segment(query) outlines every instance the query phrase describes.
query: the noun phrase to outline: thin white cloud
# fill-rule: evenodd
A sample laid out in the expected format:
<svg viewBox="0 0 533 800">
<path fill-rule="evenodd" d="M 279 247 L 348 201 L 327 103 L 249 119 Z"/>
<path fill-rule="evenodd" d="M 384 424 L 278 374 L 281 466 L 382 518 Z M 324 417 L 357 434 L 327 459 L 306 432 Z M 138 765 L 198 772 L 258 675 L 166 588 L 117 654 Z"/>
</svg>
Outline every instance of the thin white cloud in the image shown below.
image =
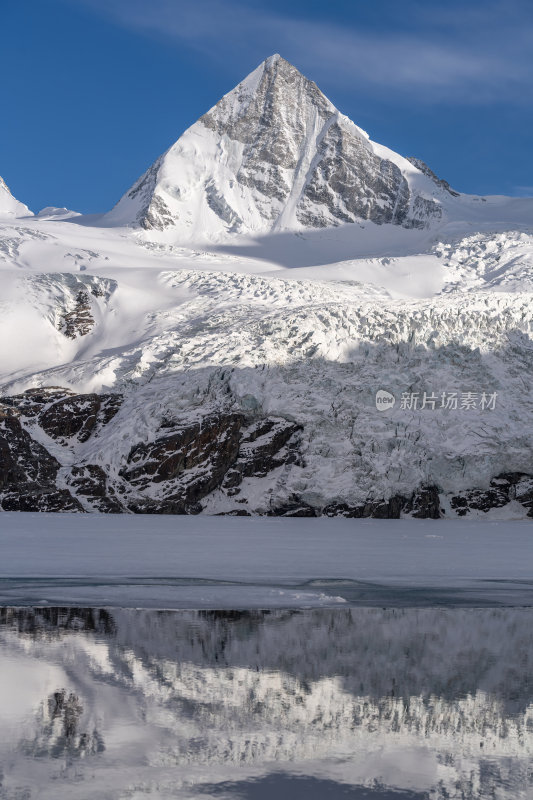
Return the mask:
<svg viewBox="0 0 533 800">
<path fill-rule="evenodd" d="M 515 186 L 512 191 L 512 195 L 516 197 L 533 197 L 533 186 Z"/>
<path fill-rule="evenodd" d="M 83 0 L 86 6 L 122 25 L 151 36 L 165 37 L 200 51 L 210 58 L 234 61 L 237 51 L 245 62 L 253 64 L 275 51 L 279 52 L 317 80 L 326 80 L 332 85 L 350 84 L 361 90 L 408 94 L 411 101 L 452 101 L 456 103 L 529 102 L 531 76 L 533 69 L 533 46 L 531 28 L 520 20 L 525 8 L 521 0 L 506 0 L 505 5 L 496 0 L 482 9 L 467 9 L 461 14 L 419 7 L 418 33 L 390 31 L 384 28 L 382 32 L 358 30 L 267 11 L 235 0 L 149 0 Z"/>
</svg>

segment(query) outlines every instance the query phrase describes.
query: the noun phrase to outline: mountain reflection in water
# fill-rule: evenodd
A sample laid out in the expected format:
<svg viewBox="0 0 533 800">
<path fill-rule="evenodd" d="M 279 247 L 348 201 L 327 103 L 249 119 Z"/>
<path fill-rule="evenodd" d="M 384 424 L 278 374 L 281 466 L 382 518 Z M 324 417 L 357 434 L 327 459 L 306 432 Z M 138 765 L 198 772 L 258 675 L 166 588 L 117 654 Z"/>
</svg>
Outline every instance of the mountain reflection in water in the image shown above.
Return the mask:
<svg viewBox="0 0 533 800">
<path fill-rule="evenodd" d="M 122 798 L 270 798 L 414 800 L 529 798 L 533 796 L 533 609 L 330 609 L 268 612 L 154 611 L 63 608 L 0 608 L 0 796 L 2 800 Z"/>
</svg>

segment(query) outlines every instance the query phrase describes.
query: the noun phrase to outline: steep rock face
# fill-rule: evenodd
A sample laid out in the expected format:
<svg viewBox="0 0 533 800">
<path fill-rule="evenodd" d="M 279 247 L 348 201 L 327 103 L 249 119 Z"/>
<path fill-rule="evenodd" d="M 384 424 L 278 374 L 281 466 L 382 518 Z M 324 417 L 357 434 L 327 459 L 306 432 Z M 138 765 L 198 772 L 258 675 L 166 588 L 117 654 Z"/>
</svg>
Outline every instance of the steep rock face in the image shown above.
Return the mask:
<svg viewBox="0 0 533 800">
<path fill-rule="evenodd" d="M 95 430 L 109 422 L 119 409 L 121 401 L 120 394 L 98 394 L 78 395 L 65 389 L 52 387 L 41 390 L 29 390 L 21 395 L 15 395 L 0 400 L 5 407 L 26 417 L 33 418 L 47 435 L 64 444 L 74 437 L 80 442 L 85 442 Z"/>
<path fill-rule="evenodd" d="M 450 188 L 428 171 L 371 142 L 366 133 L 339 112 L 314 84 L 278 55 L 270 57 L 192 126 L 179 140 L 148 169 L 107 216 L 110 222 L 135 225 L 158 231 L 172 230 L 178 238 L 211 238 L 227 233 L 266 233 L 271 231 L 326 227 L 363 220 L 421 228 L 443 215 L 439 199 L 444 192 L 450 199 Z"/>
<path fill-rule="evenodd" d="M 285 464 L 299 463 L 299 455 L 295 440 L 291 446 L 285 448 L 302 427 L 283 419 L 263 418 L 252 424 L 245 430 L 241 438 L 238 456 L 231 469 L 225 476 L 224 487 L 234 488 L 246 477 L 264 477 L 271 471 Z"/>
<path fill-rule="evenodd" d="M 80 289 L 75 298 L 75 307 L 70 311 L 65 311 L 62 318 L 62 329 L 64 333 L 68 338 L 75 339 L 78 335 L 83 336 L 90 332 L 94 324 L 94 319 L 91 313 L 90 300 L 87 292 Z"/>
<path fill-rule="evenodd" d="M 116 281 L 89 275 L 76 276 L 69 273 L 43 274 L 35 283 L 31 290 L 40 296 L 41 300 L 46 297 L 49 305 L 48 318 L 56 328 L 68 338 L 73 340 L 87 335 L 94 329 L 101 305 L 105 306 L 116 288 Z"/>
<path fill-rule="evenodd" d="M 76 495 L 86 500 L 92 509 L 105 513 L 122 513 L 125 509 L 116 496 L 116 491 L 113 485 L 108 479 L 108 475 L 101 466 L 94 464 L 83 464 L 78 466 L 73 466 L 66 480 L 68 485 Z"/>
<path fill-rule="evenodd" d="M 184 426 L 150 444 L 139 443 L 133 447 L 127 459 L 127 466 L 119 473 L 129 483 L 140 488 L 145 488 L 151 483 L 165 483 L 167 488 L 162 508 L 170 513 L 193 513 L 202 509 L 197 502 L 221 484 L 227 470 L 237 458 L 239 447 L 239 433 L 244 419 L 239 415 L 231 414 L 214 414 L 188 426 Z M 152 501 L 133 501 L 132 510 L 152 512 L 155 508 Z"/>
<path fill-rule="evenodd" d="M 446 495 L 436 484 L 413 485 L 412 492 L 385 496 L 370 491 L 365 502 L 314 496 L 304 490 L 294 491 L 305 464 L 305 428 L 295 421 L 222 406 L 200 407 L 187 415 L 164 415 L 153 423 L 153 432 L 143 440 L 135 440 L 136 422 L 127 410 L 120 416 L 124 398 L 119 394 L 80 395 L 58 387 L 47 387 L 0 399 L 0 505 L 3 510 L 46 511 L 84 511 L 183 514 L 195 513 L 297 517 L 329 517 L 395 519 L 405 517 L 438 519 L 446 515 L 465 516 L 520 503 L 526 516 L 533 517 L 533 475 L 523 472 L 502 473 L 494 477 L 487 488 L 474 487 Z M 360 494 L 360 487 L 353 485 L 353 496 Z"/>
<path fill-rule="evenodd" d="M 86 442 L 88 438 L 110 421 L 119 408 L 121 398 L 117 395 L 77 395 L 58 386 L 30 391 L 22 394 L 0 399 L 0 504 L 4 510 L 39 511 L 85 511 L 84 505 L 72 494 L 87 494 L 96 500 L 88 510 L 117 511 L 123 509 L 109 497 L 105 474 L 88 472 L 93 482 L 90 491 L 82 480 L 77 467 L 72 467 L 73 477 L 64 484 L 61 472 L 61 463 L 45 446 L 34 438 L 43 434 L 60 445 L 70 445 Z M 97 476 L 104 487 L 93 487 Z"/>
<path fill-rule="evenodd" d="M 146 491 L 151 484 L 162 484 L 158 500 L 132 499 L 129 507 L 135 512 L 196 513 L 202 510 L 201 500 L 220 488 L 224 494 L 233 497 L 240 493 L 240 485 L 245 477 L 264 478 L 279 467 L 296 461 L 296 441 L 291 448 L 286 446 L 299 430 L 299 426 L 285 420 L 268 418 L 250 423 L 242 413 L 216 412 L 185 425 L 170 421 L 164 424 L 175 427 L 173 431 L 148 444 L 140 443 L 132 448 L 127 458 L 127 466 L 120 471 L 120 476 L 132 486 Z M 230 513 L 250 513 L 236 507 Z"/>
<path fill-rule="evenodd" d="M 57 487 L 57 481 L 60 464 L 46 449 L 32 438 L 22 426 L 19 417 L 12 415 L 0 414 L 0 500 L 3 511 L 83 511 L 82 506 L 68 491 Z"/>
<path fill-rule="evenodd" d="M 251 420 L 243 414 L 219 409 L 188 419 L 162 418 L 154 440 L 134 443 L 122 456 L 123 466 L 116 472 L 106 463 L 104 434 L 120 409 L 122 398 L 118 395 L 78 395 L 61 388 L 49 387 L 1 399 L 0 458 L 0 504 L 4 510 L 96 510 L 108 513 L 131 511 L 138 513 L 197 513 L 204 509 L 200 502 L 218 490 L 228 497 L 237 496 L 243 479 L 268 479 L 271 474 L 298 461 L 297 424 L 276 418 Z M 38 439 L 48 438 L 59 458 L 65 452 L 65 467 Z M 99 454 L 99 463 L 90 463 L 90 454 Z M 237 505 L 234 511 L 247 513 Z"/>
<path fill-rule="evenodd" d="M 120 406 L 120 396 L 113 394 L 100 395 L 92 394 L 90 395 L 74 395 L 60 401 L 44 409 L 39 416 L 39 423 L 43 430 L 51 437 L 63 442 L 74 437 L 80 442 L 85 442 L 95 430 L 107 424 L 117 412 Z"/>
<path fill-rule="evenodd" d="M 378 223 L 404 224 L 409 227 L 419 227 L 418 220 L 409 215 L 410 192 L 408 182 L 397 165 L 374 154 L 363 137 L 354 135 L 341 121 L 335 121 L 330 124 L 321 141 L 318 150 L 318 162 L 311 172 L 296 210 L 297 219 L 305 226 L 319 227 L 365 219 Z M 439 210 L 435 206 L 434 215 L 439 215 Z"/>
</svg>

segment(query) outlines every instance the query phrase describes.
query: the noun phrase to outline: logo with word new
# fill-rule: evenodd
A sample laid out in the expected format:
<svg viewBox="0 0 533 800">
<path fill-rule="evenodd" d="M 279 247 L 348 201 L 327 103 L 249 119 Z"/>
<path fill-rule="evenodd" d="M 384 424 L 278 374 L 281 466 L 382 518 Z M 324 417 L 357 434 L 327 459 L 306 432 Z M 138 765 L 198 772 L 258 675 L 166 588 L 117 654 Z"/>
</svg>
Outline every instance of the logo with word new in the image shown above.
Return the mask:
<svg viewBox="0 0 533 800">
<path fill-rule="evenodd" d="M 387 391 L 381 389 L 376 392 L 375 401 L 376 408 L 380 411 L 386 411 L 394 406 L 396 400 L 394 395 Z"/>
</svg>

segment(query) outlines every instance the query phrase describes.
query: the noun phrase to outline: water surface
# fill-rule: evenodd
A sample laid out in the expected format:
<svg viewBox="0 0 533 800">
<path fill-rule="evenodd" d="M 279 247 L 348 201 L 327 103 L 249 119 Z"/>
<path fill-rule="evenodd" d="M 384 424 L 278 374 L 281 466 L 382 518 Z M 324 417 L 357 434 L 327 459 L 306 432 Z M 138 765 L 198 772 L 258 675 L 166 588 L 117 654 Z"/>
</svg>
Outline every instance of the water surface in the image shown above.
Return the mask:
<svg viewBox="0 0 533 800">
<path fill-rule="evenodd" d="M 45 608 L 0 608 L 0 796 L 3 800 L 123 798 L 229 798 L 257 800 L 364 798 L 368 800 L 523 799 L 533 797 L 533 609 L 400 609 L 354 608 L 254 611 L 161 611 L 71 607 Z"/>
</svg>

